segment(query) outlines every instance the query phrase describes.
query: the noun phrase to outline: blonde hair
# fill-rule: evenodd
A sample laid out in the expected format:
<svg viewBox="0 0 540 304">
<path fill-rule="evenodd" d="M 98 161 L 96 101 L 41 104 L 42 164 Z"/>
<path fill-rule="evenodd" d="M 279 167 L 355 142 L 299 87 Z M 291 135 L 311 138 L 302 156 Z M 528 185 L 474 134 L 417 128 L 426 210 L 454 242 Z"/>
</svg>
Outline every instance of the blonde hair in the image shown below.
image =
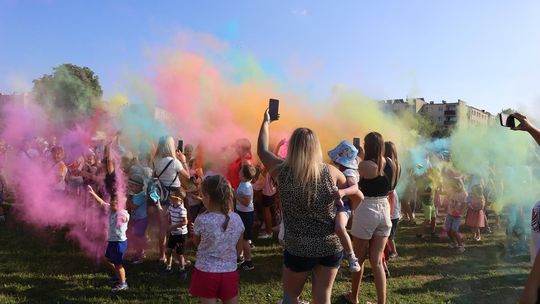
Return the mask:
<svg viewBox="0 0 540 304">
<path fill-rule="evenodd" d="M 316 186 L 319 181 L 323 164 L 323 158 L 322 151 L 318 137 L 310 128 L 298 128 L 292 133 L 289 143 L 287 157 L 283 165 L 290 167 L 291 173 L 293 178 L 302 188 L 305 191 L 311 183 L 315 183 Z"/>
<path fill-rule="evenodd" d="M 159 140 L 158 146 L 156 151 L 155 158 L 160 158 L 171 157 L 175 159 L 176 159 L 176 155 L 174 139 L 170 136 L 162 136 Z"/>
</svg>

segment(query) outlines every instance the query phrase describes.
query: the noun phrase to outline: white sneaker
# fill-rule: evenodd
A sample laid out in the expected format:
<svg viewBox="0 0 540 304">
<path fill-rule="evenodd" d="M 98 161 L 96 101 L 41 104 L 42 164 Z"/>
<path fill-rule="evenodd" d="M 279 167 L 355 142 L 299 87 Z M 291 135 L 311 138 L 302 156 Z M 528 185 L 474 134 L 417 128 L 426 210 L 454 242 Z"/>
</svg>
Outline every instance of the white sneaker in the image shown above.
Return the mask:
<svg viewBox="0 0 540 304">
<path fill-rule="evenodd" d="M 459 252 L 461 253 L 465 252 L 465 247 L 463 246 L 459 246 L 458 249 Z"/>
<path fill-rule="evenodd" d="M 270 239 L 274 236 L 273 235 L 272 233 L 265 233 L 261 234 L 257 237 L 260 239 Z"/>
<path fill-rule="evenodd" d="M 351 255 L 348 259 L 349 265 L 349 271 L 352 272 L 360 272 L 361 268 L 361 267 L 359 263 L 357 258 L 352 256 Z"/>
<path fill-rule="evenodd" d="M 449 248 L 454 249 L 458 247 L 456 243 L 450 243 L 448 246 Z"/>
</svg>

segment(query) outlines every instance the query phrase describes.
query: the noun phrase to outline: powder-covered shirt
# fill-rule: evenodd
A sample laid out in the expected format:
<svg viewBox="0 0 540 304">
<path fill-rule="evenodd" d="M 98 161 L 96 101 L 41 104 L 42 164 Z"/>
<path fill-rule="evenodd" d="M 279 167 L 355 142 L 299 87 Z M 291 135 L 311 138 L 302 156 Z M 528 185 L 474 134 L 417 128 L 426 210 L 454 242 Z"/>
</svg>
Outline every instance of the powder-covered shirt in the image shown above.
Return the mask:
<svg viewBox="0 0 540 304">
<path fill-rule="evenodd" d="M 401 205 L 399 199 L 398 194 L 396 190 L 394 190 L 394 195 L 395 205 L 393 211 L 391 215 L 391 219 L 393 220 L 401 218 Z"/>
<path fill-rule="evenodd" d="M 146 194 L 143 190 L 142 192 L 133 195 L 132 198 L 132 203 L 136 206 L 138 206 L 132 212 L 132 219 L 135 220 L 143 219 L 147 218 L 147 211 L 146 198 L 147 200 Z"/>
<path fill-rule="evenodd" d="M 447 210 L 447 214 L 457 217 L 461 216 L 464 210 L 464 207 L 468 206 L 467 205 L 467 193 L 463 191 L 464 192 L 455 192 L 450 194 L 447 198 L 448 207 Z"/>
<path fill-rule="evenodd" d="M 108 237 L 108 241 L 127 241 L 126 231 L 127 233 L 129 218 L 130 218 L 129 214 L 126 210 L 122 209 L 115 212 L 109 209 L 109 222 Z"/>
<path fill-rule="evenodd" d="M 224 214 L 211 212 L 206 212 L 197 217 L 194 224 L 194 234 L 200 236 L 201 240 L 197 251 L 195 267 L 200 271 L 218 273 L 232 272 L 237 270 L 237 251 L 236 247 L 241 235 L 244 231 L 244 226 L 238 214 L 231 212 L 228 213 L 230 219 L 226 231 L 223 230 L 223 224 L 226 218 Z"/>
<path fill-rule="evenodd" d="M 62 160 L 54 165 L 53 170 L 56 179 L 61 179 L 55 183 L 53 189 L 59 191 L 64 191 L 66 188 L 66 183 L 65 179 L 68 172 L 68 168 Z"/>
<path fill-rule="evenodd" d="M 184 207 L 182 203 L 176 205 L 174 204 L 169 205 L 168 210 L 169 216 L 170 214 L 171 225 L 176 225 L 180 223 L 181 223 L 184 218 L 187 218 L 187 211 L 185 207 Z M 188 233 L 188 230 L 187 225 L 183 225 L 171 231 L 171 235 L 184 235 Z"/>
<path fill-rule="evenodd" d="M 243 205 L 237 198 L 236 203 L 236 207 L 237 211 L 242 212 L 250 212 L 254 211 L 253 198 L 253 189 L 252 185 L 250 181 L 245 181 L 247 182 L 241 182 L 238 187 L 236 191 L 236 195 L 239 196 L 249 196 L 250 198 L 250 202 L 248 206 Z"/>
</svg>

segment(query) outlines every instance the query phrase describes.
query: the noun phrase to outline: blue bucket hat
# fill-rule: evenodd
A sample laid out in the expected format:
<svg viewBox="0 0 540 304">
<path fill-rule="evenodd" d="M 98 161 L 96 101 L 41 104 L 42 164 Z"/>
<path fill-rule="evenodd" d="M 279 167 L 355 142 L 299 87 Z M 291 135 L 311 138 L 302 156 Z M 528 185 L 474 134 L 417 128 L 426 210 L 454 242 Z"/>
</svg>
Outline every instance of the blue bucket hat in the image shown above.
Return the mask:
<svg viewBox="0 0 540 304">
<path fill-rule="evenodd" d="M 343 141 L 338 144 L 338 146 L 328 152 L 328 156 L 336 163 L 341 165 L 347 168 L 354 169 L 358 169 L 358 163 L 357 159 L 358 149 L 350 143 L 346 141 Z"/>
</svg>

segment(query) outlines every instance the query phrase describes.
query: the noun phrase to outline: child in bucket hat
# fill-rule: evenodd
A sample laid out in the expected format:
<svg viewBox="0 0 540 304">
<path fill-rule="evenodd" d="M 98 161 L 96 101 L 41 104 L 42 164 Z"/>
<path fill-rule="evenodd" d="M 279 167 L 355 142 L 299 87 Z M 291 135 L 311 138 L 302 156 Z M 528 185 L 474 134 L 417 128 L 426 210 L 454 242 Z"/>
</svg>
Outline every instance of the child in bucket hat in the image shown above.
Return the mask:
<svg viewBox="0 0 540 304">
<path fill-rule="evenodd" d="M 328 155 L 341 172 L 344 174 L 347 179 L 347 187 L 357 185 L 359 180 L 357 155 L 359 150 L 350 143 L 346 141 L 342 141 L 338 146 L 328 152 Z M 335 225 L 335 231 L 338 236 L 343 247 L 344 247 L 345 257 L 348 261 L 349 265 L 349 270 L 352 272 L 359 272 L 361 267 L 354 253 L 352 246 L 352 242 L 347 232 L 346 227 L 348 221 L 351 214 L 351 203 L 349 198 L 345 197 L 337 203 L 337 209 Z M 361 199 L 364 195 L 360 195 Z"/>
</svg>

